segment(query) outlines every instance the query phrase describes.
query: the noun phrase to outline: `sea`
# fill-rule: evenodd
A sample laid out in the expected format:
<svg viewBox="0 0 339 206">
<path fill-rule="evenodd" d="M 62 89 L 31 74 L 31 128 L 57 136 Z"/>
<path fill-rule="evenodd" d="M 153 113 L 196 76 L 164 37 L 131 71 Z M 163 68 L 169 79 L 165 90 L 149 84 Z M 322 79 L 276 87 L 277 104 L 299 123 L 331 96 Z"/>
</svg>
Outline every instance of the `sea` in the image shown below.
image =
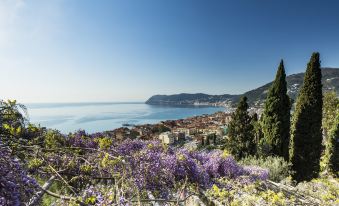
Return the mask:
<svg viewBox="0 0 339 206">
<path fill-rule="evenodd" d="M 156 105 L 150 105 L 140 102 L 106 102 L 102 103 L 31 103 L 25 104 L 27 108 L 29 119 L 31 123 L 40 124 L 40 126 L 50 128 L 56 129 L 66 134 L 72 132 L 82 129 L 89 133 L 101 132 L 115 129 L 121 127 L 126 124 L 132 125 L 147 124 L 152 124 L 167 120 L 173 120 L 196 116 L 206 114 L 211 114 L 220 111 L 225 111 L 225 107 L 207 106 L 178 106 Z"/>
</svg>

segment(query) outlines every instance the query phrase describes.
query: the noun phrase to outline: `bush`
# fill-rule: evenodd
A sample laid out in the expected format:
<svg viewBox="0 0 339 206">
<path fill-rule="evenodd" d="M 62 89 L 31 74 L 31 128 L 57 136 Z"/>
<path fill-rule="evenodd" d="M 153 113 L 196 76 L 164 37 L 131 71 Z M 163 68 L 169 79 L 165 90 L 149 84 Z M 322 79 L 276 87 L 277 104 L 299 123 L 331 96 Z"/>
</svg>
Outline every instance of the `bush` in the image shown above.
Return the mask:
<svg viewBox="0 0 339 206">
<path fill-rule="evenodd" d="M 276 182 L 279 182 L 289 176 L 289 166 L 288 162 L 285 161 L 284 158 L 280 157 L 269 156 L 265 158 L 262 157 L 258 158 L 252 156 L 248 156 L 248 157 L 242 159 L 239 163 L 243 165 L 260 166 L 258 167 L 267 168 L 269 171 L 269 179 Z"/>
<path fill-rule="evenodd" d="M 44 142 L 45 140 L 45 147 L 48 148 L 57 149 L 55 148 L 60 148 L 65 145 L 65 137 L 57 130 L 55 130 L 49 129 L 44 136 L 45 137 Z"/>
<path fill-rule="evenodd" d="M 320 205 L 339 205 L 339 182 L 337 178 L 333 178 L 329 177 L 328 178 L 324 178 L 312 179 L 311 181 L 307 182 L 302 182 L 297 185 L 296 188 L 297 191 L 306 195 L 317 199 L 320 200 Z"/>
</svg>

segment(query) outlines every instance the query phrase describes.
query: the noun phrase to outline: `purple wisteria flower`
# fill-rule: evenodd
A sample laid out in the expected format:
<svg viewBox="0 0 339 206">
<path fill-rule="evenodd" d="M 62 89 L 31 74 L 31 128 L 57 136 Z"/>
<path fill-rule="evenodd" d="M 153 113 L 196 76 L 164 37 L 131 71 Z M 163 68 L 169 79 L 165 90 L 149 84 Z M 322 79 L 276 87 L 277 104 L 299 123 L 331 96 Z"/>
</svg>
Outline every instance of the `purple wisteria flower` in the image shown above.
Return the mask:
<svg viewBox="0 0 339 206">
<path fill-rule="evenodd" d="M 218 150 L 214 150 L 209 152 L 191 151 L 182 148 L 176 149 L 169 148 L 157 141 L 126 140 L 115 149 L 126 161 L 127 169 L 131 173 L 127 173 L 128 179 L 132 180 L 137 188 L 141 191 L 157 191 L 158 196 L 166 198 L 171 190 L 174 189 L 176 184 L 185 182 L 192 183 L 202 188 L 209 188 L 215 183 L 214 178 L 218 178 L 222 177 L 247 181 L 266 180 L 268 177 L 268 171 L 257 167 L 244 167 L 238 164 L 232 156 L 224 155 L 222 151 Z M 121 171 L 124 167 L 116 166 L 116 171 Z"/>
<path fill-rule="evenodd" d="M 28 176 L 25 170 L 24 171 L 18 161 L 11 156 L 9 151 L 5 148 L 1 147 L 0 143 L 0 205 L 9 205 L 18 206 L 23 204 L 21 203 L 29 200 L 29 199 L 34 193 L 38 188 L 37 182 L 32 178 Z"/>
</svg>

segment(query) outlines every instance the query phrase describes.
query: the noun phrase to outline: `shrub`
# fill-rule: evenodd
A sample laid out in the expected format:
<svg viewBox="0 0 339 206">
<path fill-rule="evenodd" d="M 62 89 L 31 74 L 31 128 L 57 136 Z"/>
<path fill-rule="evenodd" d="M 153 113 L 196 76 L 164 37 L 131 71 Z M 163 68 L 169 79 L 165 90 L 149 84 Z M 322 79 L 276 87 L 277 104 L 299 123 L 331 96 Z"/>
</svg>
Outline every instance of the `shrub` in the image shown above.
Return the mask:
<svg viewBox="0 0 339 206">
<path fill-rule="evenodd" d="M 258 158 L 252 156 L 248 156 L 248 157 L 242 159 L 239 163 L 243 165 L 260 166 L 258 167 L 267 168 L 269 171 L 269 179 L 273 181 L 279 182 L 289 176 L 289 166 L 288 162 L 285 161 L 284 158 L 280 157 L 269 156 L 265 158 L 262 157 Z"/>
<path fill-rule="evenodd" d="M 99 138 L 97 139 L 99 146 L 99 148 L 103 150 L 106 150 L 110 148 L 113 142 L 113 140 L 111 138 L 107 137 L 101 137 L 103 138 Z"/>
<path fill-rule="evenodd" d="M 61 134 L 58 130 L 55 130 L 49 129 L 44 136 L 45 146 L 47 148 L 54 148 L 52 149 L 63 147 L 65 143 L 65 136 Z"/>
<path fill-rule="evenodd" d="M 339 184 L 338 179 L 329 177 L 330 178 L 324 178 L 312 179 L 311 181 L 307 182 L 302 182 L 297 185 L 296 188 L 297 191 L 306 195 L 317 199 L 320 200 L 320 205 L 339 205 Z"/>
</svg>

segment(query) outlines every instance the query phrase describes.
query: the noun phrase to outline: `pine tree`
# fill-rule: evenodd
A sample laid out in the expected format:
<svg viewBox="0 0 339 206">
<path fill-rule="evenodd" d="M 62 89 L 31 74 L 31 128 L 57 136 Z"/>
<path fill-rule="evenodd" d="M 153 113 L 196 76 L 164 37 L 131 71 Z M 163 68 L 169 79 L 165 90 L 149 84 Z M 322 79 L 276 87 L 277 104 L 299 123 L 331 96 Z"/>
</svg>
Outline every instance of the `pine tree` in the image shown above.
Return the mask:
<svg viewBox="0 0 339 206">
<path fill-rule="evenodd" d="M 235 158 L 239 159 L 249 155 L 253 155 L 255 146 L 254 142 L 253 131 L 253 126 L 251 123 L 251 118 L 247 110 L 248 110 L 247 97 L 242 97 L 235 112 L 232 115 L 232 119 L 229 124 L 228 130 L 229 142 L 228 148 L 231 153 Z"/>
<path fill-rule="evenodd" d="M 264 137 L 263 142 L 269 149 L 271 154 L 283 157 L 288 160 L 289 147 L 290 127 L 290 99 L 287 93 L 287 88 L 286 77 L 283 60 L 281 60 L 279 67 L 276 74 L 275 80 L 270 88 L 265 102 L 263 115 L 262 126 Z"/>
<path fill-rule="evenodd" d="M 303 85 L 300 91 L 296 102 L 296 106 L 293 117 L 293 121 L 291 133 L 291 139 L 290 160 L 292 164 L 292 168 L 294 172 L 292 176 L 295 181 L 306 181 L 318 176 L 319 170 L 319 162 L 321 153 L 322 131 L 321 127 L 322 119 L 322 111 L 323 101 L 322 96 L 321 71 L 320 66 L 319 53 L 313 53 L 307 66 Z"/>
</svg>

